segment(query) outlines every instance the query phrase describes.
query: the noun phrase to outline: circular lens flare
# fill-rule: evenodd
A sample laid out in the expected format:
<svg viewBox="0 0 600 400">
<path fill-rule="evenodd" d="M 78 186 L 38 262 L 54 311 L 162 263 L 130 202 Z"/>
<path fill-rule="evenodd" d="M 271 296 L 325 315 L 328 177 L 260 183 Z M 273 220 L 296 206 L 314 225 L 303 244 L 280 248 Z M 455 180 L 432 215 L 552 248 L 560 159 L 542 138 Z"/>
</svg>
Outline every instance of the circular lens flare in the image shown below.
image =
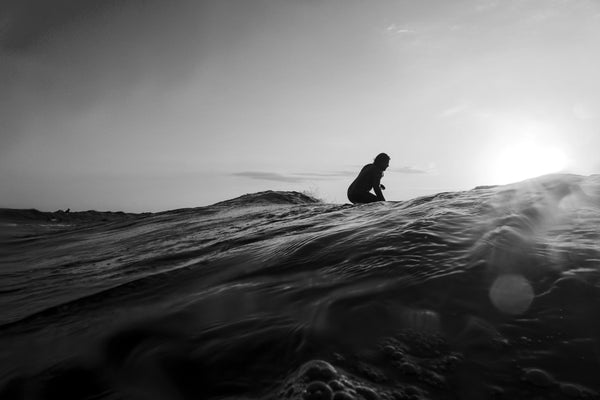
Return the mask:
<svg viewBox="0 0 600 400">
<path fill-rule="evenodd" d="M 533 289 L 526 278 L 520 275 L 514 274 L 508 274 L 500 276 L 495 280 L 490 289 L 489 294 L 490 299 L 496 308 L 500 311 L 507 314 L 514 315 L 521 314 L 528 310 L 534 297 Z"/>
</svg>

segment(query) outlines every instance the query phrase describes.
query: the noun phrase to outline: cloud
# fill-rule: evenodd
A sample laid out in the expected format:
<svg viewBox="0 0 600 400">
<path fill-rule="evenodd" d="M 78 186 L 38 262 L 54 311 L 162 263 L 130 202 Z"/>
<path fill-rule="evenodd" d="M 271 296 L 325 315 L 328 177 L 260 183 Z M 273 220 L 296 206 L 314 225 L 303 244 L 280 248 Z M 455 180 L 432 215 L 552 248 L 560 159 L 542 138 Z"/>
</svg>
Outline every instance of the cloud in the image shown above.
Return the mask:
<svg viewBox="0 0 600 400">
<path fill-rule="evenodd" d="M 355 175 L 355 172 L 345 171 L 338 171 L 321 173 L 319 172 L 308 172 L 284 174 L 270 172 L 252 171 L 241 172 L 233 173 L 232 175 L 251 179 L 293 183 L 310 181 L 315 180 L 329 180 L 341 177 L 350 177 Z"/>
<path fill-rule="evenodd" d="M 276 181 L 279 182 L 295 183 L 304 181 L 307 179 L 303 178 L 294 176 L 287 176 L 282 174 L 269 172 L 246 171 L 244 172 L 233 173 L 232 175 L 258 180 Z"/>
<path fill-rule="evenodd" d="M 592 107 L 587 104 L 581 102 L 577 102 L 579 103 L 574 104 L 572 108 L 573 113 L 576 118 L 582 120 L 589 120 L 597 118 L 597 113 L 595 111 L 597 108 Z"/>
<path fill-rule="evenodd" d="M 439 117 L 443 118 L 447 118 L 452 117 L 458 114 L 462 113 L 468 109 L 470 107 L 466 104 L 459 104 L 454 106 L 453 106 L 446 109 L 439 114 Z"/>
<path fill-rule="evenodd" d="M 291 183 L 295 183 L 319 180 L 333 180 L 337 178 L 353 178 L 359 172 L 345 171 L 321 172 L 312 172 L 292 173 L 284 174 L 271 172 L 253 171 L 244 171 L 231 174 L 234 176 L 257 180 Z M 390 172 L 408 174 L 425 174 L 427 171 L 413 167 L 404 167 L 392 168 L 388 170 Z"/>
<path fill-rule="evenodd" d="M 347 171 L 334 171 L 336 172 L 318 173 L 296 173 L 292 175 L 305 177 L 307 178 L 322 179 L 328 179 L 340 177 L 346 177 L 355 175 L 355 172 Z"/>
<path fill-rule="evenodd" d="M 497 0 L 480 0 L 475 7 L 475 11 L 483 13 L 484 12 L 488 12 L 491 10 L 498 8 L 500 2 Z"/>
<path fill-rule="evenodd" d="M 423 174 L 427 173 L 427 171 L 413 167 L 405 166 L 405 167 L 391 168 L 387 171 L 398 173 L 411 174 Z"/>
<path fill-rule="evenodd" d="M 386 32 L 387 32 L 391 34 L 400 34 L 398 35 L 407 34 L 413 34 L 417 32 L 414 30 L 405 28 L 397 25 L 393 23 L 393 24 L 388 25 L 386 28 Z"/>
</svg>

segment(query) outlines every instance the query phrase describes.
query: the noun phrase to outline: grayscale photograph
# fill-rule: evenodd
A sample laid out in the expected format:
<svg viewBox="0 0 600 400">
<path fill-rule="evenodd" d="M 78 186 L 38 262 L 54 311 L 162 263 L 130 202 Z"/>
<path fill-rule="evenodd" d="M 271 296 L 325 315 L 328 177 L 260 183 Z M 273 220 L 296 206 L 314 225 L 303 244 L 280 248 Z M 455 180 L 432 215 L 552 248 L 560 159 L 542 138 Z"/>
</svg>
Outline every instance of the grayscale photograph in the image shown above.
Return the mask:
<svg viewBox="0 0 600 400">
<path fill-rule="evenodd" d="M 0 0 L 0 400 L 525 400 L 600 399 L 600 0 Z"/>
</svg>

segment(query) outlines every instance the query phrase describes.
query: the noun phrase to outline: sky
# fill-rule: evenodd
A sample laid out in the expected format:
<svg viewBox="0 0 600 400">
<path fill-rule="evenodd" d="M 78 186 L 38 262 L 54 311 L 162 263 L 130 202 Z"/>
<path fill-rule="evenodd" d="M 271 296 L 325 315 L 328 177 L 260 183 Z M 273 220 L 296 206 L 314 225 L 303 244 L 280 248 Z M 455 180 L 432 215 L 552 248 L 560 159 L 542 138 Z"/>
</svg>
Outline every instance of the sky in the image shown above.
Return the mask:
<svg viewBox="0 0 600 400">
<path fill-rule="evenodd" d="M 444 191 L 467 190 L 479 185 L 505 184 L 556 171 L 586 175 L 600 173 L 600 2 L 596 0 L 231 0 L 53 0 L 5 0 L 0 3 L 0 207 L 143 212 L 202 206 L 253 192 L 268 190 L 303 190 L 331 203 L 346 203 L 346 189 L 361 168 L 382 151 L 390 155 L 391 161 L 383 179 L 387 200 L 403 200 Z"/>
</svg>

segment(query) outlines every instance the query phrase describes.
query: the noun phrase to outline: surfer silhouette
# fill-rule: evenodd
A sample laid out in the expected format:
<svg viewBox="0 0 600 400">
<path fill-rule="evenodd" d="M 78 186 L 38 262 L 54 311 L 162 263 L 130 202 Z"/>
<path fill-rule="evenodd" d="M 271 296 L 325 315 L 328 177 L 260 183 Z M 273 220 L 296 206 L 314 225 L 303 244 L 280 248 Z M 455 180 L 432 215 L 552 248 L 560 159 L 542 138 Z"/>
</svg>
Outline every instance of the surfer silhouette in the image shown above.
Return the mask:
<svg viewBox="0 0 600 400">
<path fill-rule="evenodd" d="M 380 182 L 384 172 L 389 166 L 390 157 L 385 153 L 381 153 L 377 155 L 372 164 L 368 164 L 363 167 L 356 179 L 352 182 L 347 191 L 348 199 L 353 203 L 369 203 L 379 201 L 385 201 L 385 199 L 382 192 L 385 188 Z M 371 193 L 372 189 L 376 194 Z"/>
</svg>

